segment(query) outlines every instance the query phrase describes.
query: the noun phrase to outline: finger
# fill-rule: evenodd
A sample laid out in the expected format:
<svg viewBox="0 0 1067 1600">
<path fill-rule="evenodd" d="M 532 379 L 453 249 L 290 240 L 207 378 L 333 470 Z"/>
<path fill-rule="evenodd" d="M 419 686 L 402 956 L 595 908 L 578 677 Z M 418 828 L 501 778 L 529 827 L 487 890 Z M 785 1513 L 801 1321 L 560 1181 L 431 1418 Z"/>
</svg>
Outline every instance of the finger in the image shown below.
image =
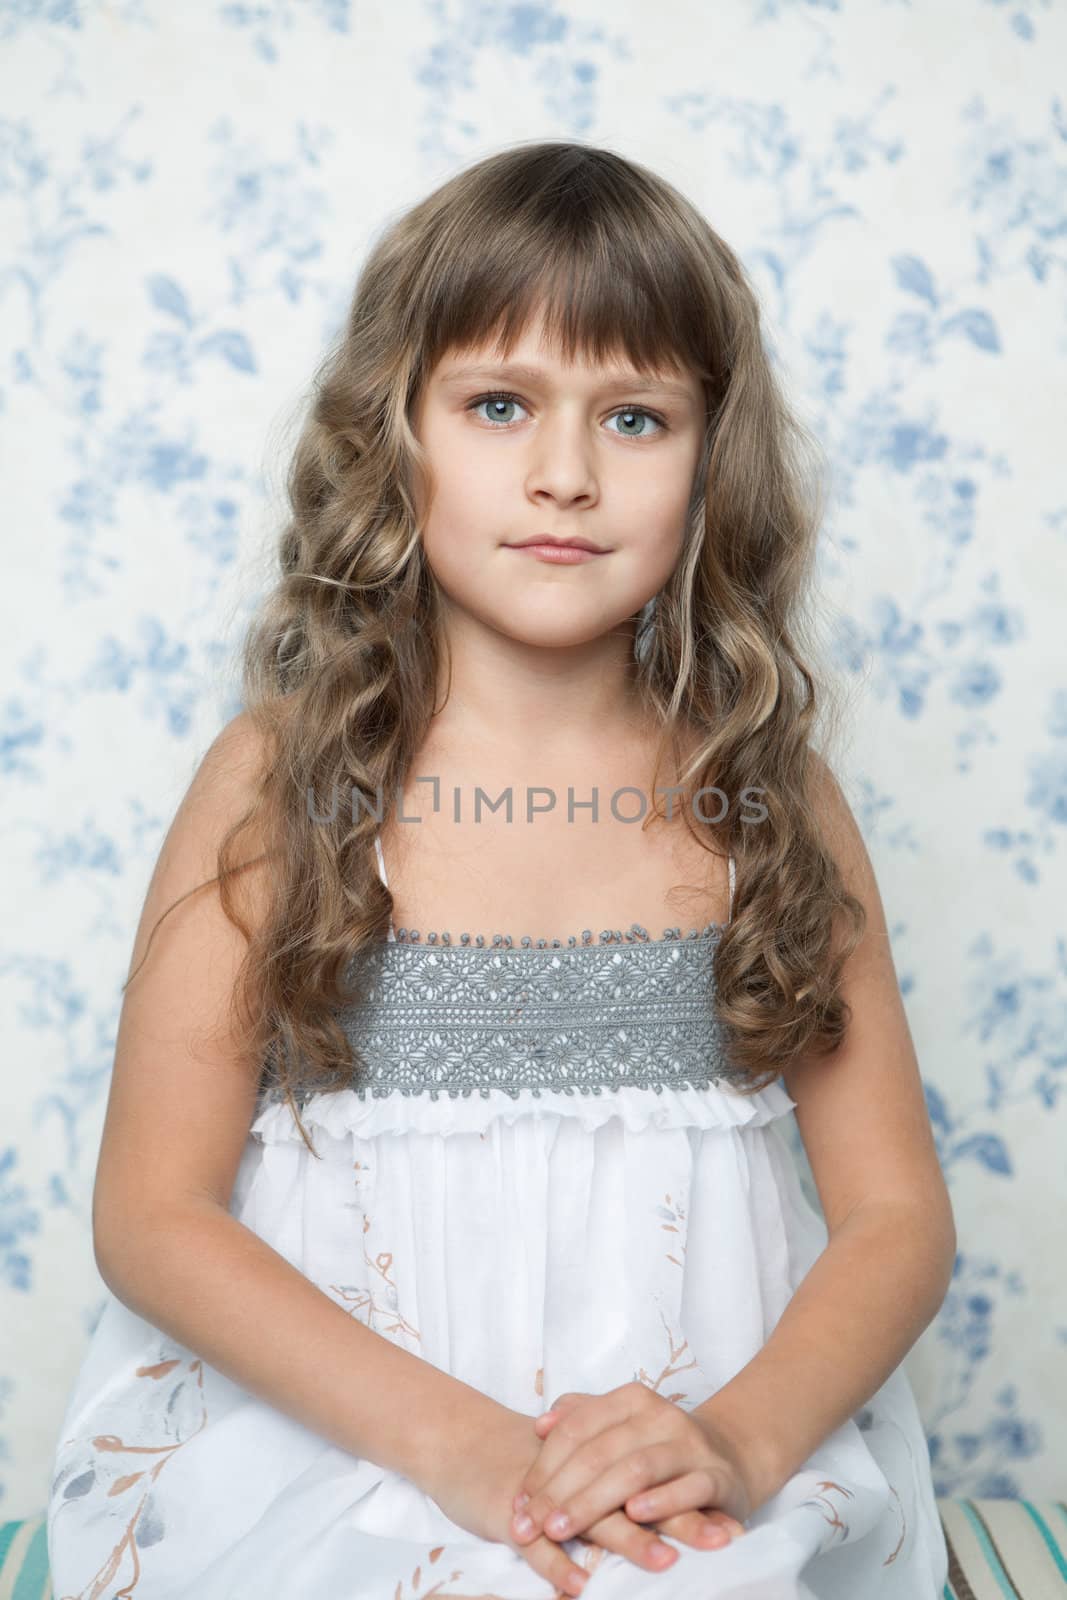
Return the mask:
<svg viewBox="0 0 1067 1600">
<path fill-rule="evenodd" d="M 539 1440 L 543 1441 L 558 1421 L 561 1412 L 557 1409 L 551 1412 L 546 1412 L 535 1418 L 533 1423 L 534 1431 Z M 513 1499 L 513 1511 L 518 1511 L 528 1504 L 531 1497 L 530 1481 L 534 1475 L 530 1469 Z"/>
<path fill-rule="evenodd" d="M 611 1512 L 624 1508 L 633 1521 L 652 1521 L 671 1514 L 716 1503 L 715 1486 L 706 1472 L 683 1474 L 676 1441 L 645 1442 L 648 1436 L 629 1421 L 580 1446 L 518 1517 L 530 1519 L 521 1526 L 513 1519 L 513 1527 L 520 1538 L 524 1527 L 528 1527 L 527 1538 L 541 1531 L 554 1538 L 566 1539 L 585 1531 L 593 1522 Z M 675 1492 L 672 1498 L 655 1500 L 655 1494 L 668 1483 Z M 679 1494 L 676 1485 L 685 1485 Z M 643 1511 L 641 1501 L 649 1504 Z"/>
<path fill-rule="evenodd" d="M 641 1527 L 620 1510 L 600 1519 L 584 1532 L 582 1537 L 623 1556 L 642 1569 L 651 1572 L 664 1572 L 678 1560 L 678 1552 L 653 1529 Z"/>
<path fill-rule="evenodd" d="M 533 1488 L 534 1469 L 532 1466 L 525 1475 L 512 1501 L 512 1510 L 516 1513 L 521 1512 L 530 1501 Z M 543 1439 L 559 1419 L 560 1411 L 556 1411 L 543 1413 L 533 1421 L 534 1430 L 539 1439 Z"/>
<path fill-rule="evenodd" d="M 707 1511 L 692 1510 L 658 1520 L 651 1525 L 658 1531 L 694 1548 L 719 1548 L 724 1547 L 745 1531 L 737 1521 L 726 1514 L 715 1510 Z"/>
<path fill-rule="evenodd" d="M 557 1411 L 543 1413 L 534 1419 L 533 1425 L 535 1433 L 539 1439 L 544 1440 L 559 1420 L 562 1413 Z"/>
<path fill-rule="evenodd" d="M 542 1413 L 532 1421 L 535 1434 L 542 1442 L 557 1422 L 563 1411 L 572 1405 L 581 1397 L 573 1394 L 566 1394 L 555 1401 L 551 1410 Z M 543 1466 L 540 1455 L 525 1475 L 512 1501 L 513 1512 L 519 1512 L 526 1506 L 543 1480 L 543 1473 L 538 1473 L 538 1467 Z"/>
<path fill-rule="evenodd" d="M 713 1508 L 723 1499 L 723 1490 L 709 1471 L 702 1469 L 673 1476 L 664 1472 L 651 1486 L 632 1493 L 622 1501 L 623 1508 L 634 1520 L 659 1522 L 668 1517 L 694 1509 Z"/>
<path fill-rule="evenodd" d="M 637 1382 L 631 1382 L 601 1395 L 576 1395 L 574 1408 L 565 1408 L 543 1443 L 539 1454 L 521 1487 L 530 1497 L 518 1518 L 526 1518 L 521 1528 L 513 1521 L 513 1532 L 527 1539 L 543 1529 L 558 1536 L 569 1537 L 568 1530 L 547 1528 L 547 1517 L 561 1508 L 561 1497 L 569 1497 L 602 1473 L 605 1460 L 615 1460 L 632 1453 L 649 1438 L 649 1408 L 656 1409 L 655 1431 L 665 1440 L 672 1439 L 676 1429 L 684 1427 L 685 1415 Z M 600 1515 L 619 1508 L 625 1495 L 640 1487 L 630 1477 L 617 1498 L 603 1498 L 590 1509 Z M 600 1459 L 592 1455 L 588 1446 L 594 1441 L 601 1446 Z M 577 1532 L 590 1520 L 583 1507 L 584 1521 L 572 1523 Z"/>
<path fill-rule="evenodd" d="M 515 1546 L 533 1570 L 546 1579 L 557 1589 L 573 1596 L 580 1595 L 588 1578 L 588 1572 L 573 1560 L 559 1544 L 541 1535 L 529 1545 Z"/>
<path fill-rule="evenodd" d="M 557 1507 L 559 1492 L 569 1492 L 588 1481 L 592 1474 L 588 1462 L 574 1471 L 571 1460 L 590 1440 L 627 1422 L 633 1416 L 633 1405 L 624 1388 L 603 1396 L 580 1396 L 577 1401 L 592 1400 L 594 1404 L 569 1406 L 554 1425 L 519 1487 L 519 1493 L 526 1493 L 530 1497 L 519 1516 L 525 1516 L 527 1524 L 525 1533 L 513 1519 L 511 1530 L 514 1537 L 528 1539 L 541 1530 L 546 1516 Z M 568 1480 L 555 1486 L 555 1494 L 547 1488 L 566 1466 L 570 1466 Z M 632 1438 L 622 1442 L 622 1449 L 633 1443 Z M 626 1486 L 633 1492 L 633 1481 Z M 620 1500 L 610 1509 L 617 1509 Z"/>
</svg>

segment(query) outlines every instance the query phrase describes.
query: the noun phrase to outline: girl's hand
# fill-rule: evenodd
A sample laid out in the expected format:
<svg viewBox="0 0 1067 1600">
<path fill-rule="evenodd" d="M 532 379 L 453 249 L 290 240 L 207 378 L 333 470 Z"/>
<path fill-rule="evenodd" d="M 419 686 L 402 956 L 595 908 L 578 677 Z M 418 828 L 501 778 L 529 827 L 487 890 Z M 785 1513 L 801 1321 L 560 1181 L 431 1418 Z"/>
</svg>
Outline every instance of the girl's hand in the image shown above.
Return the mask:
<svg viewBox="0 0 1067 1600">
<path fill-rule="evenodd" d="M 420 1477 L 419 1483 L 452 1522 L 481 1539 L 510 1546 L 559 1593 L 578 1595 L 589 1573 L 574 1561 L 558 1541 L 541 1534 L 518 1542 L 511 1529 L 511 1488 L 537 1460 L 543 1448 L 531 1417 L 492 1402 L 484 1408 L 485 1421 L 473 1447 L 441 1453 L 431 1475 Z M 651 1537 L 639 1529 L 641 1538 Z"/>
<path fill-rule="evenodd" d="M 560 1397 L 533 1425 L 546 1442 L 521 1483 L 512 1506 L 530 1519 L 533 1528 L 524 1534 L 512 1521 L 512 1535 L 519 1541 L 547 1535 L 561 1540 L 588 1533 L 605 1546 L 631 1555 L 636 1523 L 648 1523 L 683 1542 L 709 1549 L 745 1532 L 741 1524 L 753 1510 L 742 1466 L 730 1439 L 711 1423 L 698 1419 L 636 1381 L 602 1395 L 570 1393 Z M 564 1528 L 549 1519 L 559 1511 L 570 1516 Z M 721 1531 L 717 1539 L 708 1537 L 707 1522 Z M 611 1515 L 623 1511 L 622 1522 Z"/>
</svg>

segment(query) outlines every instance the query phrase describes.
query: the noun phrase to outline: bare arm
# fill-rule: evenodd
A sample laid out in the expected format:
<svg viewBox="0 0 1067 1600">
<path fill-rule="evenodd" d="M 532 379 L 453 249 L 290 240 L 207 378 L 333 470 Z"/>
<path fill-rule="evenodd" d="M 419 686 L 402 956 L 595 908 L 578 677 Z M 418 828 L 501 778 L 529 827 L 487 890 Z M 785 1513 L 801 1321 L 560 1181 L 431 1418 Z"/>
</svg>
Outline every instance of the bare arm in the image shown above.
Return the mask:
<svg viewBox="0 0 1067 1600">
<path fill-rule="evenodd" d="M 786 1066 L 784 1077 L 824 1211 L 830 1241 L 797 1289 L 763 1349 L 701 1409 L 737 1435 L 767 1498 L 781 1487 L 811 1452 L 879 1389 L 939 1311 L 952 1280 L 956 1249 L 954 1218 L 927 1111 L 922 1081 L 896 974 L 881 896 L 862 836 L 838 785 L 825 768 L 815 789 L 822 822 L 846 883 L 866 908 L 866 932 L 844 966 L 842 988 L 852 1014 L 844 1039 L 831 1057 L 800 1057 Z"/>
<path fill-rule="evenodd" d="M 164 842 L 142 913 L 121 1013 L 93 1199 L 93 1242 L 98 1269 L 118 1300 L 251 1393 L 353 1453 L 421 1481 L 439 1454 L 449 1460 L 462 1415 L 473 1435 L 497 1407 L 488 1398 L 362 1324 L 230 1212 L 234 1183 L 256 1108 L 261 1062 L 246 1059 L 230 1026 L 229 1002 L 246 941 L 221 910 L 216 886 L 189 894 L 215 873 L 217 845 L 229 824 L 246 813 L 266 760 L 249 720 L 241 715 L 225 728 L 205 755 Z M 263 865 L 245 873 L 243 911 L 255 927 L 269 911 L 271 878 Z M 240 856 L 255 863 L 265 843 L 253 832 Z"/>
<path fill-rule="evenodd" d="M 352 1454 L 402 1474 L 431 1494 L 435 1474 L 499 1407 L 489 1397 L 397 1345 L 353 1317 L 254 1232 L 213 1201 L 187 1199 L 165 1210 L 139 1217 L 105 1247 L 97 1243 L 97 1263 L 107 1285 L 125 1305 L 248 1391 Z"/>
<path fill-rule="evenodd" d="M 721 1426 L 734 1440 L 745 1463 L 754 1506 L 761 1505 L 782 1487 L 820 1443 L 854 1414 L 890 1376 L 939 1310 L 951 1279 L 954 1244 L 943 1227 L 916 1206 L 890 1205 L 857 1208 L 835 1233 L 796 1290 L 764 1346 L 750 1362 L 692 1414 Z"/>
</svg>

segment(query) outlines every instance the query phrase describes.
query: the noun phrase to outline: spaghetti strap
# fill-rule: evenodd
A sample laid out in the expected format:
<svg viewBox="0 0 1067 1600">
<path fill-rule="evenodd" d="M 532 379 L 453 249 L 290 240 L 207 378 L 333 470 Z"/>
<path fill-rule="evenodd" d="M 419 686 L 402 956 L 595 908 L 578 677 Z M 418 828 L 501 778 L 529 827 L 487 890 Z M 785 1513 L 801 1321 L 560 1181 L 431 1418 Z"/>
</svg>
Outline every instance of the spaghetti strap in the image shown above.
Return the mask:
<svg viewBox="0 0 1067 1600">
<path fill-rule="evenodd" d="M 383 885 L 388 886 L 388 880 L 386 872 L 384 857 L 380 836 L 375 835 L 375 844 L 379 873 Z M 392 917 L 391 916 L 386 940 L 393 943 L 396 939 L 396 933 Z"/>
<path fill-rule="evenodd" d="M 731 856 L 729 859 L 729 890 L 728 921 L 732 919 L 732 912 L 736 875 L 735 859 Z"/>
</svg>

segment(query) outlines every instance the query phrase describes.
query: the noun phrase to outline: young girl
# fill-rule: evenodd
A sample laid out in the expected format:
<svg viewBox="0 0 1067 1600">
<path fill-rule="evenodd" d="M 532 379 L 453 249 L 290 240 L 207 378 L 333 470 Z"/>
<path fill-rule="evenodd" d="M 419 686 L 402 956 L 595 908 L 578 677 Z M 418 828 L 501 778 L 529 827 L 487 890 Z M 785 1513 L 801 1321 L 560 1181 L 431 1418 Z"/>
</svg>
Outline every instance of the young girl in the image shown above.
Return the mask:
<svg viewBox="0 0 1067 1600">
<path fill-rule="evenodd" d="M 245 709 L 212 744 L 168 833 L 145 904 L 124 999 L 92 1210 L 96 1259 L 110 1293 L 60 1427 L 47 1522 L 56 1600 L 389 1600 L 671 1596 L 671 1600 L 941 1600 L 947 1564 L 923 1427 L 900 1362 L 941 1306 L 954 1267 L 954 1231 L 870 862 L 841 791 L 811 744 L 822 693 L 799 645 L 821 499 L 762 343 L 757 300 L 737 259 L 684 197 L 645 168 L 581 143 L 512 147 L 455 177 L 393 225 L 371 252 L 295 453 L 279 582 L 246 643 Z M 826 1221 L 806 1201 L 781 1126 L 795 1111 Z"/>
</svg>

